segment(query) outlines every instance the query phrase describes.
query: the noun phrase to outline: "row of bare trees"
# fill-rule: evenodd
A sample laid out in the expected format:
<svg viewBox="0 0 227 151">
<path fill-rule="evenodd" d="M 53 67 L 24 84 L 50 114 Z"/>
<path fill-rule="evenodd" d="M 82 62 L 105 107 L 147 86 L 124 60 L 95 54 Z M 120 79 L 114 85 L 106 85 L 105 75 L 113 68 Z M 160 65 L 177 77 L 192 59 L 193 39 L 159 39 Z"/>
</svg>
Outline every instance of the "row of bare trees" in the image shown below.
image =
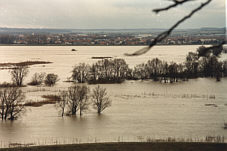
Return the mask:
<svg viewBox="0 0 227 151">
<path fill-rule="evenodd" d="M 135 67 L 132 73 L 132 77 L 131 78 L 136 80 L 140 79 L 144 80 L 145 79 L 153 79 L 154 81 L 158 81 L 158 80 L 166 82 L 176 82 L 180 79 L 186 79 L 185 75 L 184 66 L 183 64 L 178 64 L 173 62 L 169 63 L 162 61 L 157 58 L 153 58 L 155 59 L 150 60 L 146 63 L 143 63 L 136 66 Z"/>
<path fill-rule="evenodd" d="M 171 82 L 177 82 L 180 80 L 186 80 L 191 78 L 204 77 L 215 77 L 219 82 L 221 77 L 227 76 L 227 61 L 218 61 L 223 48 L 210 49 L 208 52 L 206 47 L 200 46 L 196 52 L 189 52 L 184 63 L 177 63 L 173 62 L 169 63 L 165 61 L 161 61 L 161 60 L 157 58 L 147 61 L 147 63 L 143 63 L 135 66 L 134 69 L 130 69 L 124 59 L 107 59 L 101 60 L 96 63 L 92 64 L 91 66 L 85 63 L 81 63 L 75 66 L 72 72 L 72 79 L 80 83 L 85 83 L 83 82 L 92 83 L 118 83 L 122 82 L 127 79 L 129 80 L 131 79 L 135 80 L 144 79 L 152 79 L 155 81 Z"/>
<path fill-rule="evenodd" d="M 141 64 L 136 66 L 133 71 L 132 75 L 133 79 L 152 79 L 156 81 L 159 80 L 166 82 L 168 81 L 172 83 L 172 82 L 176 82 L 179 80 L 186 80 L 191 78 L 204 77 L 212 77 L 216 78 L 217 82 L 218 80 L 219 82 L 221 77 L 226 77 L 227 75 L 227 61 L 220 61 L 219 58 L 220 53 L 219 49 L 207 52 L 204 54 L 202 53 L 205 49 L 206 48 L 202 46 L 197 49 L 197 52 L 189 52 L 187 56 L 186 57 L 186 61 L 183 63 L 178 64 L 173 62 L 169 63 L 162 61 L 157 58 L 150 60 L 146 63 Z"/>
<path fill-rule="evenodd" d="M 99 86 L 98 86 L 92 90 L 91 95 L 90 93 L 90 89 L 85 85 L 76 85 L 68 88 L 68 90 L 62 91 L 60 93 L 60 99 L 57 103 L 57 107 L 60 108 L 62 117 L 66 114 L 65 113 L 68 115 L 76 115 L 78 111 L 80 116 L 84 113 L 83 112 L 89 109 L 89 105 L 92 104 L 93 108 L 96 109 L 98 114 L 102 114 L 100 113 L 106 108 L 110 106 L 111 106 L 111 101 L 108 96 L 107 93 L 106 89 Z"/>
</svg>

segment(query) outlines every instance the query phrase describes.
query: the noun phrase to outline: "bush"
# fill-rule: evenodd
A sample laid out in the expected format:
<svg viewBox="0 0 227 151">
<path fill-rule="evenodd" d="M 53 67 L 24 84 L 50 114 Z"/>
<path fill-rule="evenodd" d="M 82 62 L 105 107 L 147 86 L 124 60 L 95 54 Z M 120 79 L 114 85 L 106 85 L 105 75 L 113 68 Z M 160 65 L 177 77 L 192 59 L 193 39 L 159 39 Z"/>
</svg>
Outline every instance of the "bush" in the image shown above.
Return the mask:
<svg viewBox="0 0 227 151">
<path fill-rule="evenodd" d="M 58 80 L 58 75 L 51 73 L 52 74 L 47 74 L 47 75 L 44 81 L 45 85 L 50 86 L 52 86 L 56 84 L 56 83 L 59 79 Z"/>
<path fill-rule="evenodd" d="M 32 78 L 30 83 L 27 84 L 31 85 L 41 85 L 43 82 L 45 75 L 45 73 L 35 73 Z"/>
</svg>

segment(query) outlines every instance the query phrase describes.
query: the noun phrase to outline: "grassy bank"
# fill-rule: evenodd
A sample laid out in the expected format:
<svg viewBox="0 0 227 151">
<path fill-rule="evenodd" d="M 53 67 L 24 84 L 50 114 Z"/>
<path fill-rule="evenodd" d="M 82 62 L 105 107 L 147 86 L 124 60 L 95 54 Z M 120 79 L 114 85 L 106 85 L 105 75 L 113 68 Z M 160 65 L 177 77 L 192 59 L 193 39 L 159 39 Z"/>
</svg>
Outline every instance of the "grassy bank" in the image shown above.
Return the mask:
<svg viewBox="0 0 227 151">
<path fill-rule="evenodd" d="M 86 144 L 65 145 L 41 146 L 33 147 L 22 148 L 18 148 L 0 149 L 0 151 L 227 151 L 227 144 L 219 143 L 194 143 L 166 142 L 153 142 L 151 143 L 106 143 Z"/>
</svg>

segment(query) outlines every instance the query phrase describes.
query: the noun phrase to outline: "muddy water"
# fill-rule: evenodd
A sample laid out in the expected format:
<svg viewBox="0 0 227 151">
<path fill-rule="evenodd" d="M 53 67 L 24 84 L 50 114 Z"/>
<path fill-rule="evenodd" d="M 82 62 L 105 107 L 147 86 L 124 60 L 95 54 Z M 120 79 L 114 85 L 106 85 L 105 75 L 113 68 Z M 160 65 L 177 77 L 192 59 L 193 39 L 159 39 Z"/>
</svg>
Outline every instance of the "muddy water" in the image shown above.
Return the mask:
<svg viewBox="0 0 227 151">
<path fill-rule="evenodd" d="M 224 79 L 220 82 L 216 82 L 215 79 L 202 78 L 187 81 L 174 84 L 161 84 L 157 82 L 147 81 L 127 81 L 121 84 L 106 84 L 101 86 L 106 87 L 112 102 L 112 106 L 104 111 L 100 117 L 91 107 L 82 117 L 67 117 L 61 118 L 58 109 L 53 105 L 47 105 L 35 108 L 27 108 L 25 115 L 13 122 L 0 122 L 0 144 L 5 144 L 14 142 L 44 144 L 51 144 L 55 143 L 57 139 L 60 143 L 81 142 L 112 141 L 125 141 L 146 139 L 148 137 L 154 139 L 171 137 L 189 139 L 187 138 L 199 139 L 208 136 L 216 136 L 218 135 L 227 137 L 227 131 L 223 129 L 224 122 L 227 122 L 227 79 Z M 169 61 L 183 62 L 188 51 L 195 51 L 198 46 L 160 46 L 155 48 L 147 54 L 137 57 L 126 57 L 122 55 L 126 52 L 136 50 L 140 47 L 0 47 L 0 62 L 16 62 L 30 60 L 52 61 L 52 64 L 42 65 L 36 65 L 31 67 L 29 77 L 25 80 L 29 82 L 31 75 L 35 72 L 45 72 L 49 73 L 54 72 L 60 76 L 61 80 L 54 88 L 44 87 L 34 87 L 28 86 L 22 89 L 26 94 L 28 100 L 31 99 L 37 101 L 42 100 L 41 95 L 46 94 L 58 94 L 58 89 L 65 89 L 72 84 L 63 82 L 69 76 L 74 64 L 81 62 L 91 63 L 95 61 L 90 58 L 93 56 L 110 56 L 120 58 L 124 58 L 132 68 L 136 64 L 144 62 L 151 58 L 158 57 L 161 59 Z M 10 79 L 7 69 L 0 71 L 0 82 L 9 81 Z M 79 49 L 75 52 L 71 52 L 72 48 Z M 88 85 L 92 89 L 97 85 Z M 205 104 L 214 104 L 217 106 L 208 106 Z"/>
</svg>

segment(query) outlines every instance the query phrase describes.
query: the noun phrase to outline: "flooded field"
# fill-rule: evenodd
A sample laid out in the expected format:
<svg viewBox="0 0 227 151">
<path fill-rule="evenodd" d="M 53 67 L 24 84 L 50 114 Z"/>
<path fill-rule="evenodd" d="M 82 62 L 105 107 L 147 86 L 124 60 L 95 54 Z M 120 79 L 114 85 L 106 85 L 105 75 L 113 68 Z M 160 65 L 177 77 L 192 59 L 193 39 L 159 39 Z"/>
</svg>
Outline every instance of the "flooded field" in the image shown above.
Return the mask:
<svg viewBox="0 0 227 151">
<path fill-rule="evenodd" d="M 28 107 L 25 115 L 13 122 L 7 121 L 0 121 L 0 144 L 4 144 L 16 142 L 24 143 L 49 144 L 55 143 L 56 139 L 62 143 L 83 142 L 130 141 L 134 141 L 143 140 L 147 138 L 156 139 L 164 139 L 170 137 L 174 138 L 193 139 L 203 139 L 207 136 L 222 136 L 227 137 L 227 131 L 223 127 L 225 122 L 227 122 L 227 79 L 224 78 L 218 83 L 215 79 L 205 78 L 199 78 L 184 82 L 180 82 L 172 84 L 163 84 L 149 80 L 145 81 L 126 81 L 121 84 L 102 84 L 101 86 L 106 88 L 112 101 L 112 106 L 106 109 L 100 117 L 91 107 L 82 117 L 60 117 L 60 111 L 53 105 L 46 105 L 39 107 Z M 74 65 L 81 62 L 85 62 L 90 64 L 97 61 L 90 57 L 97 57 L 101 56 L 117 58 L 124 58 L 130 67 L 156 57 L 162 60 L 179 62 L 183 62 L 188 51 L 196 51 L 197 46 L 158 46 L 153 49 L 147 54 L 136 57 L 127 57 L 123 54 L 127 52 L 132 52 L 143 47 L 76 47 L 34 46 L 30 47 L 16 46 L 0 46 L 0 63 L 27 61 L 49 61 L 53 64 L 38 65 L 34 65 L 29 68 L 29 74 L 26 78 L 25 83 L 29 82 L 33 73 L 38 72 L 55 73 L 59 75 L 60 79 L 56 86 L 52 87 L 38 86 L 40 87 L 30 86 L 22 88 L 26 95 L 26 99 L 36 101 L 43 100 L 40 95 L 47 94 L 58 94 L 59 90 L 66 89 L 73 84 L 64 82 L 71 74 L 72 69 Z M 0 83 L 5 81 L 10 82 L 10 75 L 8 70 L 0 70 Z M 92 89 L 97 85 L 88 85 Z M 74 48 L 79 51 L 70 51 Z M 224 54 L 221 59 L 227 58 Z"/>
</svg>

